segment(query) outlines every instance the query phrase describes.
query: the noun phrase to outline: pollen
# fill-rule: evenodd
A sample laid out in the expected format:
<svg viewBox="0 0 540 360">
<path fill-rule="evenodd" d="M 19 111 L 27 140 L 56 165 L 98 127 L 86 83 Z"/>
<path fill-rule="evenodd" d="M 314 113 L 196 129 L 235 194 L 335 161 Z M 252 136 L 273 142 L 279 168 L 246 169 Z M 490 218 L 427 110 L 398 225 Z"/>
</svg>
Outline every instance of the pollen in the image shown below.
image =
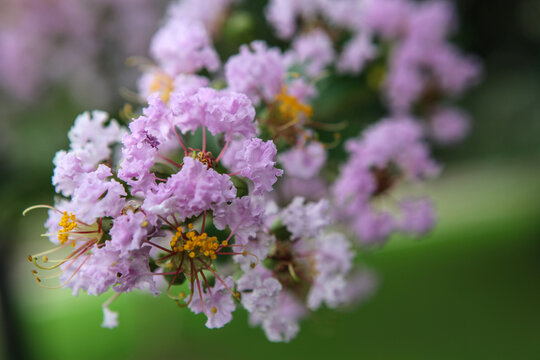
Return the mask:
<svg viewBox="0 0 540 360">
<path fill-rule="evenodd" d="M 287 88 L 285 85 L 275 99 L 279 104 L 279 110 L 284 119 L 288 122 L 293 121 L 298 121 L 301 115 L 310 118 L 312 115 L 313 111 L 311 106 L 302 103 L 295 97 L 287 93 Z"/>
<path fill-rule="evenodd" d="M 216 252 L 221 246 L 216 236 L 210 236 L 204 231 L 201 235 L 195 230 L 193 230 L 194 226 L 191 223 L 187 226 L 190 231 L 184 233 L 182 227 L 178 227 L 176 232 L 172 237 L 170 243 L 171 249 L 175 252 L 180 253 L 185 252 L 190 258 L 201 257 L 209 258 L 213 260 L 216 259 Z M 226 241 L 221 243 L 223 243 L 227 244 L 229 243 Z"/>
<path fill-rule="evenodd" d="M 161 100 L 165 103 L 169 102 L 171 92 L 174 90 L 174 85 L 172 77 L 162 72 L 157 72 L 154 76 L 150 85 L 150 93 L 159 93 Z"/>
<path fill-rule="evenodd" d="M 214 307 L 212 307 L 210 311 L 211 311 L 212 314 L 216 314 L 217 313 L 217 309 L 214 305 Z"/>
<path fill-rule="evenodd" d="M 68 212 L 64 211 L 61 219 L 58 225 L 62 228 L 58 233 L 58 240 L 59 240 L 61 244 L 63 244 L 67 241 L 68 241 L 70 231 L 72 231 L 77 226 L 76 217 L 71 212 L 68 216 Z"/>
</svg>

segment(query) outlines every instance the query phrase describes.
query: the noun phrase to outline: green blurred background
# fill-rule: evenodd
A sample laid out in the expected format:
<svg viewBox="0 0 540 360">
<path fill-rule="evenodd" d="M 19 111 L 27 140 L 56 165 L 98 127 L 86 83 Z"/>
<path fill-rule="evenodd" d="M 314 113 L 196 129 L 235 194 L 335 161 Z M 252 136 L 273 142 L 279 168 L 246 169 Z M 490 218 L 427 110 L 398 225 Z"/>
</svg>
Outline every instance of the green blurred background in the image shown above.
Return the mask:
<svg viewBox="0 0 540 360">
<path fill-rule="evenodd" d="M 347 311 L 319 311 L 302 323 L 299 336 L 289 344 L 270 344 L 260 329 L 248 326 L 246 312 L 237 311 L 233 322 L 218 330 L 206 330 L 203 317 L 179 308 L 165 296 L 158 297 L 137 293 L 122 295 L 112 308 L 120 312 L 120 325 L 116 330 L 101 329 L 101 305 L 110 295 L 72 297 L 70 290 L 44 290 L 34 282 L 26 258 L 27 254 L 47 247 L 46 240 L 40 237 L 46 214 L 37 212 L 23 218 L 20 212 L 29 205 L 52 202 L 54 190 L 50 182 L 55 151 L 68 147 L 67 133 L 76 115 L 87 109 L 83 103 L 75 101 L 59 86 L 32 104 L 14 104 L 5 96 L 0 109 L 0 227 L 0 284 L 3 326 L 0 341 L 0 356 L 16 359 L 188 359 L 325 359 L 336 357 L 369 359 L 540 359 L 540 150 L 540 0 L 461 0 L 456 2 L 460 17 L 460 30 L 454 40 L 465 50 L 479 55 L 486 65 L 483 83 L 464 96 L 460 104 L 471 113 L 474 120 L 471 137 L 456 147 L 435 150 L 435 154 L 445 165 L 443 176 L 424 189 L 436 200 L 440 222 L 435 231 L 422 239 L 394 238 L 384 249 L 364 254 L 361 258 L 379 275 L 379 291 L 361 307 Z M 358 95 L 342 118 L 357 119 L 358 129 L 381 114 L 380 104 L 364 91 L 362 79 L 346 78 L 327 83 L 328 101 L 317 105 L 322 112 L 342 105 L 332 103 L 340 92 Z M 262 37 L 279 46 L 259 20 L 262 1 L 251 1 L 243 6 L 244 12 L 225 28 L 220 49 L 226 54 L 232 53 L 239 43 Z M 114 114 L 123 103 L 120 97 L 107 110 Z"/>
</svg>

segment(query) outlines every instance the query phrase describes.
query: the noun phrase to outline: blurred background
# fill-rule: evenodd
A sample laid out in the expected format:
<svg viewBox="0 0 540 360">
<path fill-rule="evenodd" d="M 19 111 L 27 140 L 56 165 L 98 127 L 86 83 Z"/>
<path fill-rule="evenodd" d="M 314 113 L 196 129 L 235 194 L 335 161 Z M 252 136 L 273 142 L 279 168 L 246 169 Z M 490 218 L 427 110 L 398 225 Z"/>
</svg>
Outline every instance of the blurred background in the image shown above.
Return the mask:
<svg viewBox="0 0 540 360">
<path fill-rule="evenodd" d="M 98 107 L 115 115 L 126 102 L 126 89 L 134 90 L 138 69 L 124 65 L 128 56 L 145 56 L 151 34 L 157 29 L 164 4 L 159 1 L 95 1 L 88 7 L 73 6 L 58 15 L 55 7 L 60 1 L 21 1 L 24 16 L 7 12 L 17 0 L 0 0 L 0 43 L 4 42 L 0 65 L 10 62 L 20 65 L 19 70 L 1 74 L 0 83 L 16 84 L 0 90 L 0 297 L 2 324 L 0 331 L 0 355 L 10 359 L 146 359 L 158 357 L 201 359 L 326 359 L 338 356 L 371 359 L 540 359 L 540 21 L 540 0 L 456 0 L 461 25 L 454 41 L 467 52 L 477 54 L 484 63 L 484 78 L 481 84 L 467 93 L 459 104 L 473 116 L 472 134 L 462 143 L 451 148 L 435 149 L 435 155 L 444 165 L 444 174 L 425 189 L 436 201 L 440 223 L 432 233 L 419 240 L 394 237 L 384 249 L 364 254 L 362 258 L 379 275 L 379 291 L 361 307 L 347 311 L 319 311 L 302 324 L 299 336 L 289 344 L 270 344 L 260 329 L 248 326 L 246 313 L 237 310 L 235 320 L 220 330 L 206 330 L 203 317 L 179 308 L 166 297 L 137 293 L 122 295 L 112 308 L 120 313 L 120 326 L 113 331 L 101 328 L 101 305 L 110 295 L 72 297 L 70 290 L 45 290 L 36 284 L 25 256 L 48 245 L 41 235 L 46 212 L 34 212 L 23 218 L 22 210 L 31 205 L 52 203 L 54 191 L 50 181 L 54 152 L 68 147 L 67 133 L 78 113 Z M 321 90 L 326 100 L 314 105 L 321 117 L 342 106 L 332 94 L 351 94 L 342 118 L 355 120 L 356 132 L 383 114 L 378 100 L 364 90 L 362 78 L 328 79 Z M 280 46 L 262 20 L 263 0 L 249 0 L 227 22 L 216 43 L 223 59 L 236 52 L 239 45 L 259 37 Z M 38 34 L 51 26 L 45 20 L 57 24 L 47 38 L 63 51 L 50 55 Z M 17 32 L 6 32 L 7 23 L 23 18 Z"/>
</svg>

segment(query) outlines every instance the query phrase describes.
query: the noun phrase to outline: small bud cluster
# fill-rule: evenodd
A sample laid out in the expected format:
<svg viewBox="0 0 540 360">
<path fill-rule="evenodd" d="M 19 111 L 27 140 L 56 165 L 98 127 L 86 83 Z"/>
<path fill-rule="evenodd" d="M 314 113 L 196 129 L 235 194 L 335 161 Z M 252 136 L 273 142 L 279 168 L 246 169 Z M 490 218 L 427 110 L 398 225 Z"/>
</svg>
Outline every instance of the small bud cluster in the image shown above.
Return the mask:
<svg viewBox="0 0 540 360">
<path fill-rule="evenodd" d="M 219 328 L 231 321 L 237 306 L 249 311 L 250 323 L 261 327 L 270 341 L 290 341 L 299 332 L 299 322 L 321 306 L 335 308 L 354 304 L 370 296 L 376 286 L 376 276 L 355 258 L 365 246 L 381 245 L 395 232 L 421 236 L 434 226 L 435 216 L 430 199 L 401 192 L 402 185 L 422 183 L 438 175 L 441 167 L 430 157 L 429 139 L 446 143 L 461 137 L 457 112 L 442 109 L 439 101 L 442 95 L 457 95 L 477 77 L 477 65 L 445 41 L 454 14 L 448 3 L 439 1 L 418 3 L 408 0 L 270 1 L 265 14 L 281 38 L 293 40 L 286 52 L 258 40 L 244 45 L 222 65 L 212 41 L 235 4 L 229 0 L 184 0 L 173 3 L 161 29 L 154 36 L 150 48 L 152 66 L 146 66 L 139 82 L 139 95 L 145 106 L 133 113 L 127 129 L 100 110 L 80 115 L 69 133 L 70 149 L 56 154 L 53 183 L 59 196 L 54 206 L 38 205 L 49 209 L 47 236 L 58 246 L 28 258 L 39 269 L 32 272 L 41 286 L 59 276 L 60 286 L 97 295 L 111 290 L 118 294 L 140 290 L 166 294 L 180 306 L 205 315 L 207 328 Z M 318 135 L 325 130 L 333 132 L 343 125 L 316 121 L 317 83 L 333 71 L 358 73 L 366 70 L 369 79 L 378 68 L 370 66 L 380 55 L 388 64 L 388 73 L 374 85 L 379 86 L 392 114 L 343 143 L 349 159 L 339 166 L 327 150 L 342 143 L 338 132 L 331 143 L 323 143 Z M 109 309 L 110 300 L 104 306 L 104 327 L 115 327 L 119 316 Z M 382 55 L 374 40 L 393 49 Z M 56 275 L 42 276 L 42 271 L 60 269 Z M 430 50 L 412 46 L 423 41 Z M 434 121 L 425 117 L 435 113 Z"/>
</svg>

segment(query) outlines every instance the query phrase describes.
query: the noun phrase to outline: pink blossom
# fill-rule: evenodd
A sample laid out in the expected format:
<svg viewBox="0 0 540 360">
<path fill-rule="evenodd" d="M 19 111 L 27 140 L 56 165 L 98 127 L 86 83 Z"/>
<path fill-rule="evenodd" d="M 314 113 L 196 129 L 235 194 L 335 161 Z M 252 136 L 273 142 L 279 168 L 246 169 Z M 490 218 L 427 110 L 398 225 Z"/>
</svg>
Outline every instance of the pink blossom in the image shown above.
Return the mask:
<svg viewBox="0 0 540 360">
<path fill-rule="evenodd" d="M 430 117 L 429 134 L 438 142 L 442 144 L 451 144 L 462 140 L 468 133 L 470 126 L 470 120 L 468 115 L 463 111 L 457 108 L 449 107 L 438 107 Z"/>
<path fill-rule="evenodd" d="M 252 181 L 253 185 L 253 194 L 258 195 L 265 191 L 267 192 L 272 190 L 272 186 L 283 173 L 283 171 L 275 167 L 275 159 L 277 152 L 275 145 L 271 140 L 265 142 L 258 138 L 253 138 L 248 140 L 243 141 L 242 145 L 234 154 L 230 154 L 228 162 L 231 163 L 231 170 Z M 231 152 L 230 148 L 227 152 Z"/>
<path fill-rule="evenodd" d="M 220 174 L 199 161 L 189 157 L 185 157 L 182 169 L 177 173 L 168 178 L 167 182 L 161 183 L 152 191 L 148 192 L 144 201 L 143 206 L 144 210 L 157 215 L 168 215 L 177 212 L 182 220 L 193 216 L 202 214 L 203 211 L 208 210 L 215 209 L 229 201 L 232 201 L 236 195 L 236 190 L 230 180 L 229 176 Z"/>
<path fill-rule="evenodd" d="M 258 105 L 262 99 L 266 102 L 272 102 L 277 94 L 281 91 L 285 75 L 284 61 L 281 53 L 278 48 L 268 48 L 266 44 L 262 41 L 253 41 L 250 46 L 244 45 L 240 48 L 240 53 L 230 57 L 225 66 L 225 74 L 229 87 L 231 90 L 245 94 L 250 98 L 254 105 Z"/>
<path fill-rule="evenodd" d="M 158 63 L 159 67 L 172 76 L 176 76 L 182 73 L 192 74 L 204 68 L 210 71 L 215 71 L 219 68 L 220 62 L 217 54 L 212 46 L 211 41 L 207 32 L 202 23 L 179 18 L 169 18 L 166 24 L 155 34 L 150 47 L 150 53 L 155 58 Z"/>
<path fill-rule="evenodd" d="M 305 199 L 297 197 L 282 211 L 282 221 L 292 235 L 292 239 L 307 238 L 315 237 L 320 234 L 323 228 L 328 225 L 330 219 L 328 215 L 329 207 L 329 203 L 325 198 L 315 203 L 308 203 L 304 204 Z"/>
<path fill-rule="evenodd" d="M 254 237 L 259 229 L 261 228 L 263 220 L 263 213 L 264 209 L 256 202 L 252 200 L 248 195 L 243 197 L 234 199 L 231 204 L 227 204 L 217 208 L 214 212 L 214 224 L 219 230 L 223 230 L 228 226 L 232 233 L 235 234 L 236 244 L 246 245 L 250 237 Z"/>
<path fill-rule="evenodd" d="M 279 160 L 283 167 L 286 175 L 302 179 L 310 179 L 316 177 L 326 161 L 327 155 L 326 151 L 321 143 L 313 141 L 304 146 L 296 147 L 284 152 L 279 156 Z"/>
<path fill-rule="evenodd" d="M 214 136 L 218 133 L 225 133 L 229 138 L 236 134 L 249 138 L 255 136 L 255 111 L 248 98 L 243 94 L 226 91 L 220 91 L 209 88 L 201 88 L 193 94 L 188 94 L 180 92 L 171 94 L 170 106 L 174 117 L 173 121 L 184 134 L 189 131 L 194 132 L 197 128 L 205 126 Z"/>
<path fill-rule="evenodd" d="M 234 281 L 232 277 L 228 277 L 223 280 L 227 287 L 220 281 L 216 280 L 215 285 L 209 290 L 204 290 L 202 296 L 202 303 L 201 300 L 201 295 L 198 291 L 194 291 L 193 297 L 189 305 L 190 310 L 196 314 L 203 312 L 203 303 L 204 305 L 204 312 L 208 319 L 205 325 L 209 328 L 220 328 L 232 320 L 232 313 L 236 308 L 234 300 L 228 289 L 232 289 L 234 285 Z"/>
</svg>

